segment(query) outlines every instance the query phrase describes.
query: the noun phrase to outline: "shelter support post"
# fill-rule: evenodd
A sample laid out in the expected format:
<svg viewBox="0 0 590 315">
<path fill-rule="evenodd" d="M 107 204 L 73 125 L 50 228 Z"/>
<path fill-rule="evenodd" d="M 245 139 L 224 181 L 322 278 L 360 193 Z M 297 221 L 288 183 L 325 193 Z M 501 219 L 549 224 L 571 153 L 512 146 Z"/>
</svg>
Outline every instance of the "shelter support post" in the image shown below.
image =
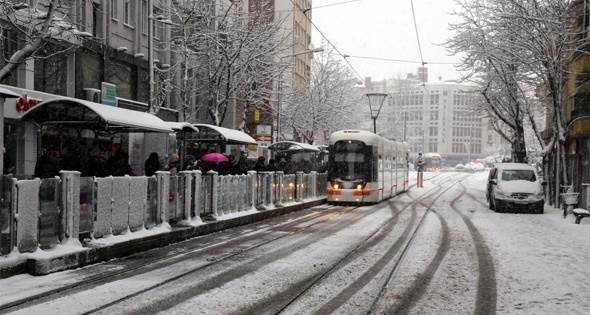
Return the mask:
<svg viewBox="0 0 590 315">
<path fill-rule="evenodd" d="M 61 185 L 61 223 L 60 240 L 62 243 L 71 242 L 81 245 L 79 242 L 79 230 L 80 208 L 80 179 L 81 173 L 78 171 L 60 171 Z"/>
</svg>

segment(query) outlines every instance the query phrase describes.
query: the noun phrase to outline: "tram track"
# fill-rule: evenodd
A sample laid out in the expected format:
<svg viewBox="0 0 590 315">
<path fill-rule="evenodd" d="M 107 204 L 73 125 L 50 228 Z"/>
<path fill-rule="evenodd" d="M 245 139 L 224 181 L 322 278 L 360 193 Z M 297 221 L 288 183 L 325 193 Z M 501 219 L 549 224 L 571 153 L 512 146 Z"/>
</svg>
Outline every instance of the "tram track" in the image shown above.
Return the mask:
<svg viewBox="0 0 590 315">
<path fill-rule="evenodd" d="M 194 238 L 171 246 L 180 247 L 192 241 L 194 243 L 178 252 L 173 249 L 156 249 L 126 257 L 119 262 L 124 265 L 123 269 L 118 269 L 86 278 L 80 281 L 0 305 L 0 315 L 20 308 L 27 307 L 45 302 L 61 295 L 72 294 L 84 290 L 88 290 L 106 283 L 127 278 L 149 272 L 168 265 L 200 255 L 211 253 L 222 247 L 236 246 L 249 241 L 260 239 L 263 233 L 271 234 L 275 232 L 283 232 L 281 236 L 262 242 L 257 247 L 262 246 L 268 243 L 289 235 L 296 232 L 290 230 L 299 225 L 316 220 L 320 220 L 306 228 L 325 222 L 330 218 L 321 220 L 320 218 L 353 211 L 356 207 L 342 207 L 330 206 L 329 211 L 323 209 L 319 212 L 297 218 L 291 221 L 283 222 L 276 218 L 277 224 L 252 232 L 245 236 L 242 231 L 225 236 L 230 238 L 217 242 L 195 242 Z M 240 250 L 230 254 L 226 257 L 214 258 L 214 262 L 223 259 L 228 259 L 244 251 Z M 219 232 L 205 236 L 206 238 L 219 236 Z M 247 225 L 240 230 L 245 230 L 253 226 Z M 268 222 L 260 221 L 267 224 Z"/>
<path fill-rule="evenodd" d="M 168 250 L 171 255 L 151 257 L 149 252 L 137 254 L 125 259 L 129 264 L 124 268 L 93 277 L 24 299 L 0 305 L 0 314 L 40 304 L 54 299 L 97 287 L 103 284 L 140 275 L 177 262 L 193 258 L 197 255 L 207 255 L 219 248 L 237 246 L 251 240 L 260 239 L 262 233 L 268 233 L 263 235 L 270 235 L 274 232 L 285 232 L 282 235 L 265 240 L 249 247 L 232 251 L 228 254 L 212 257 L 210 263 L 200 266 L 168 280 L 94 309 L 86 313 L 99 312 L 117 304 L 181 278 L 185 276 L 210 267 L 214 265 L 237 257 L 242 254 L 272 243 L 290 235 L 299 233 L 316 225 L 329 221 L 331 216 L 335 214 L 343 215 L 351 212 L 359 207 L 331 207 L 328 212 L 324 207 L 320 212 L 291 220 L 248 233 L 244 230 L 226 235 L 226 240 L 213 244 L 200 242 L 192 246 L 185 248 L 180 252 L 172 250 Z M 318 237 L 314 237 L 310 240 L 296 247 L 303 248 L 313 242 L 317 241 Z M 293 230 L 297 226 L 315 220 L 319 220 L 312 224 Z M 397 217 L 403 210 L 411 205 L 411 203 L 393 215 Z M 427 197 L 433 192 L 429 192 L 423 196 Z M 375 233 L 379 232 L 382 228 L 375 231 Z M 296 249 L 290 248 L 289 252 Z M 286 251 L 282 256 L 287 255 Z M 206 290 L 210 288 L 200 288 Z M 391 206 L 393 212 L 394 206 Z M 225 280 L 229 281 L 231 277 Z"/>
<path fill-rule="evenodd" d="M 397 210 L 393 200 L 389 200 L 387 203 L 392 211 L 392 216 L 376 231 L 364 239 L 352 250 L 323 272 L 304 279 L 291 286 L 288 290 L 277 292 L 252 306 L 233 314 L 278 314 L 284 311 L 301 297 L 314 287 L 320 285 L 332 275 L 357 259 L 362 257 L 365 253 L 389 236 L 393 229 L 398 223 L 400 214 L 411 208 L 410 218 L 401 235 L 397 239 L 375 263 L 359 276 L 356 280 L 349 284 L 338 294 L 323 304 L 314 314 L 328 314 L 334 312 L 341 305 L 346 302 L 373 279 L 374 275 L 382 271 L 396 255 L 407 240 L 412 231 L 412 227 L 416 224 L 417 218 L 416 208 L 422 201 L 435 195 L 442 190 L 442 186 L 438 185 L 418 199 L 403 205 L 402 210 Z"/>
<path fill-rule="evenodd" d="M 295 245 L 284 250 L 280 250 L 276 252 L 267 253 L 267 257 L 255 261 L 256 266 L 249 266 L 245 268 L 236 268 L 239 270 L 227 270 L 211 279 L 208 279 L 203 283 L 193 286 L 188 290 L 174 296 L 174 299 L 168 299 L 155 303 L 157 310 L 165 310 L 174 306 L 181 302 L 224 284 L 245 274 L 254 272 L 263 266 L 271 263 L 290 254 L 295 251 L 302 249 L 321 239 L 326 237 L 335 232 L 328 229 L 324 229 L 317 235 L 312 236 L 306 241 L 300 242 Z M 175 277 L 169 281 L 161 282 L 151 287 L 140 291 L 94 309 L 85 313 L 86 314 L 100 313 L 107 310 L 108 308 L 129 300 L 135 297 L 182 278 L 202 269 L 213 266 L 211 264 L 197 270 L 189 271 Z M 129 314 L 141 314 L 148 311 L 146 307 L 135 310 L 126 312 Z M 342 225 L 337 229 L 342 229 L 346 228 L 346 224 Z M 252 248 L 242 251 L 240 254 L 246 251 L 251 251 L 256 248 Z M 149 311 L 154 311 L 153 306 L 149 306 Z M 261 245 L 266 245 L 280 238 L 274 240 Z M 354 206 L 350 211 L 359 208 Z M 382 229 L 382 225 L 375 233 Z M 424 196 L 426 197 L 432 193 L 428 193 Z M 357 215 L 359 218 L 364 215 Z M 376 210 L 382 208 L 378 206 Z M 235 257 L 233 256 L 223 260 Z"/>
<path fill-rule="evenodd" d="M 416 301 L 424 294 L 424 290 L 429 284 L 440 265 L 450 246 L 449 233 L 448 225 L 442 216 L 432 210 L 432 208 L 436 201 L 452 188 L 468 177 L 463 177 L 440 191 L 426 207 L 425 211 L 417 225 L 414 229 L 409 239 L 405 244 L 399 257 L 395 262 L 392 268 L 382 286 L 377 296 L 373 301 L 372 305 L 367 313 L 370 314 L 377 313 L 377 308 L 385 293 L 388 285 L 393 280 L 401 265 L 406 258 L 409 250 L 417 235 L 419 230 L 428 214 L 433 211 L 441 223 L 442 231 L 441 243 L 437 248 L 435 256 L 426 269 L 417 280 L 413 282 L 412 286 L 404 292 L 401 298 L 401 304 L 402 308 L 397 308 L 387 307 L 384 313 L 389 314 L 398 312 L 403 313 L 415 305 Z"/>
</svg>

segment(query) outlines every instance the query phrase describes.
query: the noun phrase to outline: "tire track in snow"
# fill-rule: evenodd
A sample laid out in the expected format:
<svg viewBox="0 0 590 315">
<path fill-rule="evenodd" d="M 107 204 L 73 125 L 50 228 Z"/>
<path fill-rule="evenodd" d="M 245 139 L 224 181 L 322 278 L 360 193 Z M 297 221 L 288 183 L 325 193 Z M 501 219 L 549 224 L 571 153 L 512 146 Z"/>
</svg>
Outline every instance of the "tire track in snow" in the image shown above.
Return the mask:
<svg viewBox="0 0 590 315">
<path fill-rule="evenodd" d="M 469 218 L 457 208 L 456 204 L 463 194 L 461 194 L 450 203 L 452 209 L 460 216 L 467 227 L 472 237 L 478 260 L 478 266 L 479 270 L 478 279 L 478 284 L 475 309 L 474 314 L 480 315 L 487 314 L 496 314 L 497 294 L 497 286 L 495 274 L 495 268 L 493 258 L 481 234 Z M 464 194 L 466 191 L 465 186 L 461 185 Z"/>
<path fill-rule="evenodd" d="M 429 285 L 436 272 L 439 268 L 450 247 L 450 230 L 447 222 L 439 213 L 434 210 L 429 210 L 434 213 L 441 224 L 442 231 L 441 236 L 441 242 L 434 257 L 424 272 L 422 272 L 409 288 L 405 292 L 400 298 L 401 304 L 397 306 L 388 308 L 385 314 L 407 314 L 415 305 L 425 293 L 426 289 Z"/>
</svg>

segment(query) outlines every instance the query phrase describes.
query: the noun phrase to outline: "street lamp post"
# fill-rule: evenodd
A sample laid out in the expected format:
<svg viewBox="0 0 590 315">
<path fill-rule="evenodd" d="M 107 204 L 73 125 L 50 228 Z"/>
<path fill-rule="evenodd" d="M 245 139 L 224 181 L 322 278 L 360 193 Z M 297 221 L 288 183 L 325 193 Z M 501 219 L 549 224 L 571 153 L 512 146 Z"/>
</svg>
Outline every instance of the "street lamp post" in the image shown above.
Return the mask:
<svg viewBox="0 0 590 315">
<path fill-rule="evenodd" d="M 376 126 L 376 121 L 379 115 L 384 102 L 387 97 L 387 94 L 383 93 L 367 93 L 366 95 L 368 99 L 370 109 L 371 117 L 373 120 L 374 133 L 376 134 L 377 133 Z"/>
<path fill-rule="evenodd" d="M 275 142 L 280 142 L 280 127 L 281 129 L 280 121 L 281 103 L 282 83 L 282 79 L 283 69 L 279 73 L 278 81 L 277 96 L 277 108 L 276 127 L 276 131 Z M 323 52 L 325 48 L 319 47 L 321 48 L 317 48 L 300 52 L 293 54 L 279 57 L 281 61 L 285 58 L 293 57 L 305 54 L 312 53 Z"/>
</svg>

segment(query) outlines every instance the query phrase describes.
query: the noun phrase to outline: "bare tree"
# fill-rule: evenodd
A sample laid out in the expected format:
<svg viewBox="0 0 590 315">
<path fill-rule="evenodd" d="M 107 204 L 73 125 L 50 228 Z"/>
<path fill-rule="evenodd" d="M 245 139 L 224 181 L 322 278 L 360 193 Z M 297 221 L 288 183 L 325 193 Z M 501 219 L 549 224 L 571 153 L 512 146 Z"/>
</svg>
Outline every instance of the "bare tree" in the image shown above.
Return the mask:
<svg viewBox="0 0 590 315">
<path fill-rule="evenodd" d="M 172 76 L 176 76 L 180 83 L 170 87 L 177 93 L 183 118 L 188 121 L 196 119 L 199 111 L 205 111 L 214 124 L 221 125 L 226 118 L 230 107 L 241 104 L 244 113 L 249 106 L 261 107 L 272 111 L 270 99 L 274 80 L 278 75 L 278 68 L 272 63 L 284 49 L 289 35 L 281 31 L 281 21 L 274 21 L 268 18 L 268 12 L 257 12 L 245 13 L 239 0 L 227 3 L 216 1 L 196 1 L 186 2 L 174 1 L 170 9 L 170 14 L 174 23 L 172 27 L 172 41 L 171 45 L 175 60 L 170 70 Z"/>
<path fill-rule="evenodd" d="M 332 49 L 314 57 L 310 77 L 310 89 L 305 91 L 291 90 L 286 99 L 282 118 L 291 129 L 304 141 L 311 144 L 314 140 L 318 131 L 342 129 L 348 127 L 357 98 L 353 90 L 356 81 L 350 70 L 337 60 Z"/>
<path fill-rule="evenodd" d="M 57 54 L 74 47 L 80 36 L 91 34 L 80 32 L 69 15 L 71 1 L 61 0 L 53 0 L 35 3 L 34 7 L 29 7 L 25 1 L 0 0 L 0 11 L 2 15 L 0 19 L 0 51 L 9 52 L 9 56 L 5 56 L 0 68 L 0 81 L 5 79 L 14 72 L 19 65 L 29 58 L 46 58 L 51 57 L 44 54 L 43 47 L 50 42 L 61 42 L 62 50 L 56 52 L 52 50 L 51 55 Z M 7 49 L 11 41 L 18 44 L 16 50 Z M 11 31 L 16 35 L 12 39 L 4 35 Z"/>
</svg>

